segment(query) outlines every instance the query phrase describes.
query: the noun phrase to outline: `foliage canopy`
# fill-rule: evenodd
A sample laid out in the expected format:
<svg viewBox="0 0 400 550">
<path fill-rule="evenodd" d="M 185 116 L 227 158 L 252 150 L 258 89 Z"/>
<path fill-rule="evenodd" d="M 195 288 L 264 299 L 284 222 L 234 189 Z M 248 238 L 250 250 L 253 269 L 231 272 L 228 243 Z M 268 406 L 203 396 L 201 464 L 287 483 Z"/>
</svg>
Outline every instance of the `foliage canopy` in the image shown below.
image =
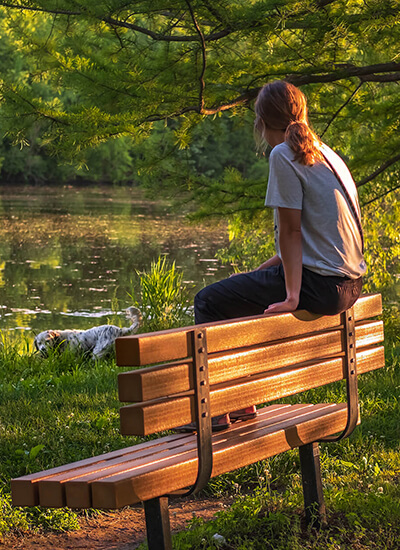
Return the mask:
<svg viewBox="0 0 400 550">
<path fill-rule="evenodd" d="M 348 157 L 360 183 L 365 183 L 378 171 L 392 168 L 400 159 L 399 119 L 392 114 L 399 112 L 398 83 L 400 79 L 399 42 L 399 9 L 397 0 L 218 0 L 155 0 L 151 2 L 119 0 L 25 0 L 1 1 L 3 49 L 11 42 L 25 70 L 16 71 L 14 67 L 3 67 L 1 86 L 3 124 L 15 140 L 24 141 L 28 127 L 39 123 L 43 144 L 68 156 L 76 155 L 81 149 L 114 137 L 129 135 L 137 142 L 148 136 L 157 121 L 180 120 L 173 127 L 175 141 L 184 148 L 190 143 L 192 127 L 204 117 L 218 115 L 226 111 L 233 115 L 245 116 L 263 82 L 284 78 L 305 89 L 309 97 L 312 120 L 318 132 Z"/>
</svg>

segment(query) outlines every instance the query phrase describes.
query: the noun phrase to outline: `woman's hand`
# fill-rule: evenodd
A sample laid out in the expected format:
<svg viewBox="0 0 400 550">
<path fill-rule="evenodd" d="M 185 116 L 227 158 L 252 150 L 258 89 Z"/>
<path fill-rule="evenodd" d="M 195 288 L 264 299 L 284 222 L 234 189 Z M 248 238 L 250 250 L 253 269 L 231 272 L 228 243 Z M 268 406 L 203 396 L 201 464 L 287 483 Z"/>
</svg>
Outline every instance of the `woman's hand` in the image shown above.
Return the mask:
<svg viewBox="0 0 400 550">
<path fill-rule="evenodd" d="M 285 301 L 272 304 L 264 311 L 264 314 L 276 313 L 285 312 L 291 312 L 296 310 L 298 306 L 299 300 L 294 298 L 290 299 L 286 299 Z"/>
</svg>

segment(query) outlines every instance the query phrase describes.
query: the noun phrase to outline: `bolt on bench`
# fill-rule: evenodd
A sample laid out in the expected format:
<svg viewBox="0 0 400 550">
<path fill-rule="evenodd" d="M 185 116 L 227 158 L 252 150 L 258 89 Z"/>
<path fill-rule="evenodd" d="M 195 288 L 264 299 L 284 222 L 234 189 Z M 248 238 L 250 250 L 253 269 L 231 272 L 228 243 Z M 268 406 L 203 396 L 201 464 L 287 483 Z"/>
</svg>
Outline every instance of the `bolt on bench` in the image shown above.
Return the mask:
<svg viewBox="0 0 400 550">
<path fill-rule="evenodd" d="M 147 436 L 193 421 L 198 423 L 197 433 L 167 435 L 120 450 L 11 480 L 13 505 L 30 506 L 114 509 L 144 501 L 149 550 L 172 549 L 168 511 L 168 496 L 196 492 L 205 486 L 210 478 L 297 447 L 299 447 L 306 518 L 318 522 L 323 519 L 325 511 L 320 470 L 318 442 L 338 440 L 349 435 L 359 421 L 357 375 L 384 366 L 383 322 L 370 319 L 382 313 L 381 295 L 365 295 L 350 310 L 336 316 L 317 316 L 304 311 L 266 316 L 257 316 L 119 338 L 116 343 L 117 362 L 119 366 L 139 366 L 144 368 L 118 374 L 119 397 L 122 402 L 133 403 L 120 408 L 121 434 Z M 233 424 L 228 430 L 211 434 L 211 417 L 242 408 L 289 396 L 339 380 L 346 380 L 347 403 L 275 404 L 259 409 L 256 419 Z"/>
</svg>

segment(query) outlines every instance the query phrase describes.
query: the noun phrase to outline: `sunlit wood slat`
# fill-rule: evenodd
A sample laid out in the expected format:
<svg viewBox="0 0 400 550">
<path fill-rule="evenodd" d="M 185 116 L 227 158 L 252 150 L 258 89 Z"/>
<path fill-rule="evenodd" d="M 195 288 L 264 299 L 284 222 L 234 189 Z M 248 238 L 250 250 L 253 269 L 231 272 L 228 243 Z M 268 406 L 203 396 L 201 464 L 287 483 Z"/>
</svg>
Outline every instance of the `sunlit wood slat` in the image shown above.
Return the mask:
<svg viewBox="0 0 400 550">
<path fill-rule="evenodd" d="M 250 375 L 297 363 L 337 354 L 343 351 L 342 332 L 338 330 L 330 330 L 313 335 L 309 335 L 301 338 L 287 340 L 286 338 L 279 342 L 242 349 L 229 353 L 210 354 L 208 358 L 209 381 L 211 385 L 217 383 Z M 188 391 L 193 388 L 192 363 L 188 361 L 140 369 L 133 371 L 118 374 L 119 398 L 121 402 L 133 402 L 150 400 L 167 395 L 171 395 Z M 356 327 L 357 349 L 383 342 L 383 321 L 366 321 Z"/>
<path fill-rule="evenodd" d="M 154 461 L 156 456 L 158 462 L 177 455 L 183 455 L 190 450 L 197 449 L 196 442 L 186 434 L 181 434 L 180 439 L 162 441 L 159 445 L 151 447 L 145 452 L 133 452 L 96 465 L 81 468 L 73 472 L 67 472 L 39 481 L 39 500 L 41 505 L 47 507 L 57 507 L 65 505 L 72 507 L 89 508 L 91 506 L 90 483 L 97 479 L 123 471 L 129 471 L 131 476 L 135 475 L 135 470 Z M 65 486 L 73 480 L 75 484 L 69 495 L 65 493 Z"/>
<path fill-rule="evenodd" d="M 226 384 L 215 385 L 210 388 L 210 405 L 213 416 L 259 403 L 270 401 L 343 379 L 344 373 L 344 358 L 340 357 L 326 361 L 279 369 L 268 373 L 245 378 Z M 121 433 L 125 435 L 146 435 L 171 428 L 195 420 L 193 395 L 185 395 L 180 397 L 163 399 L 125 406 L 120 409 Z M 359 374 L 382 367 L 384 363 L 384 347 L 376 347 L 357 352 L 357 365 Z"/>
<path fill-rule="evenodd" d="M 51 479 L 54 476 L 67 472 L 72 476 L 82 468 L 90 466 L 94 468 L 100 467 L 108 461 L 126 456 L 133 453 L 141 453 L 150 449 L 157 450 L 160 444 L 159 440 L 153 440 L 122 449 L 103 454 L 98 456 L 82 460 L 62 466 L 31 474 L 17 478 L 11 480 L 12 502 L 14 506 L 32 506 L 39 505 L 39 481 Z M 55 502 L 54 506 L 65 506 L 65 500 L 62 495 L 61 497 L 55 497 Z M 170 436 L 171 442 L 181 440 L 184 434 L 175 434 Z"/>
<path fill-rule="evenodd" d="M 308 332 L 320 331 L 340 326 L 340 315 L 328 316 L 316 316 L 304 311 L 299 312 L 250 317 L 212 323 L 207 325 L 207 340 L 209 353 L 256 345 L 266 341 L 280 339 L 283 333 L 288 338 L 299 336 Z M 153 333 L 124 337 L 116 339 L 116 346 L 119 366 L 139 366 L 186 358 L 191 355 L 191 347 L 189 333 L 192 327 L 186 327 Z M 359 298 L 354 307 L 356 321 L 379 315 L 382 311 L 381 295 L 367 295 Z"/>
</svg>

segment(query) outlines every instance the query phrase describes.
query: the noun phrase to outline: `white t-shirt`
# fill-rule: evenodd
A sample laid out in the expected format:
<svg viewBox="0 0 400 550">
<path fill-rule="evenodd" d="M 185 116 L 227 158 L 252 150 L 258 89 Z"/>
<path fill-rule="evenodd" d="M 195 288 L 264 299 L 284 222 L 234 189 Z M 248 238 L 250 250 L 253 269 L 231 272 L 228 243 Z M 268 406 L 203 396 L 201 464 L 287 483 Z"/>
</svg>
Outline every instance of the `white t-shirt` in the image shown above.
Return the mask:
<svg viewBox="0 0 400 550">
<path fill-rule="evenodd" d="M 275 209 L 275 236 L 277 253 L 280 257 L 278 234 L 279 230 L 276 212 L 278 207 L 302 210 L 301 222 L 303 257 L 303 266 L 313 271 L 325 276 L 334 275 L 347 276 L 354 279 L 363 275 L 366 271 L 366 265 L 362 253 L 361 237 L 353 214 L 342 188 L 335 175 L 325 162 L 318 162 L 311 166 L 305 166 L 294 160 L 294 154 L 285 141 L 273 148 L 269 160 L 269 179 L 265 205 Z M 345 186 L 354 204 L 359 212 L 359 206 L 356 187 L 350 172 L 341 158 L 327 146 L 323 144 L 321 150 L 337 172 Z"/>
</svg>

